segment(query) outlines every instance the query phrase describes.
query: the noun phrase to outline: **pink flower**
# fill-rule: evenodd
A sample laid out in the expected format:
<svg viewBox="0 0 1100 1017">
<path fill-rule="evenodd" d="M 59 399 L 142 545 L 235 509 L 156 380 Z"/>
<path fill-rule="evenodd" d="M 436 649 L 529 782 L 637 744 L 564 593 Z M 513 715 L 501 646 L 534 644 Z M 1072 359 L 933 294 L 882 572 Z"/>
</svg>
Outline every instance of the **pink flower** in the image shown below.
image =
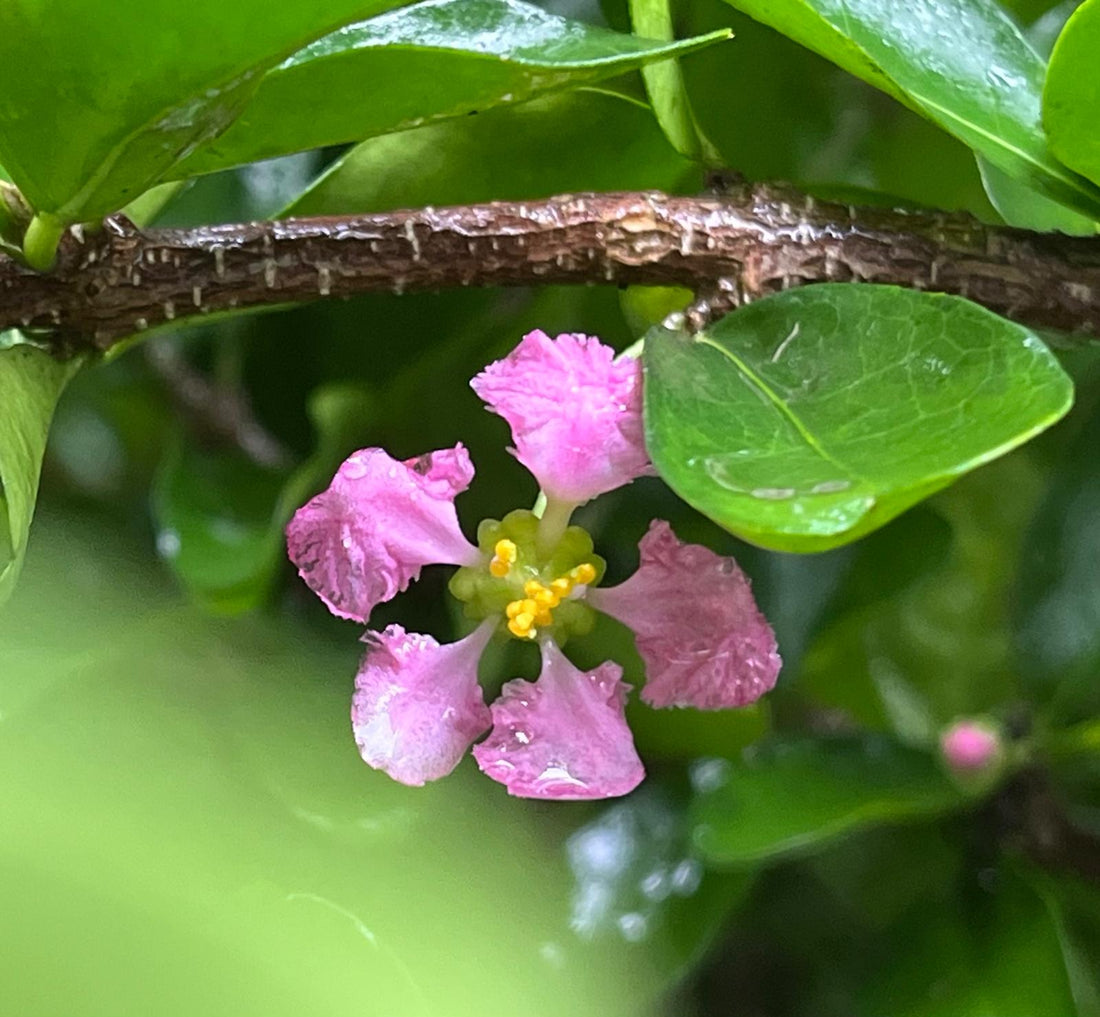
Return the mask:
<svg viewBox="0 0 1100 1017">
<path fill-rule="evenodd" d="M 517 457 L 535 473 L 547 498 L 543 515 L 521 509 L 478 527 L 478 548 L 461 533 L 453 501 L 473 478 L 473 469 L 462 445 L 400 463 L 378 448 L 358 451 L 341 466 L 329 488 L 298 511 L 287 528 L 288 552 L 303 578 L 334 614 L 365 623 L 373 607 L 406 588 L 426 563 L 459 564 L 450 590 L 481 623 L 472 634 L 448 646 L 396 626 L 363 637 L 368 647 L 357 676 L 352 708 L 353 732 L 363 760 L 404 784 L 419 785 L 450 773 L 471 745 L 491 727 L 490 735 L 472 750 L 480 768 L 516 796 L 557 799 L 600 798 L 626 794 L 645 776 L 623 713 L 629 687 L 612 661 L 581 673 L 559 649 L 572 633 L 590 628 L 596 608 L 633 627 L 649 676 L 642 698 L 653 705 L 714 709 L 749 704 L 773 686 L 780 664 L 773 633 L 754 603 L 748 582 L 732 559 L 678 541 L 667 523 L 655 522 L 642 542 L 639 572 L 616 588 L 597 590 L 604 566 L 585 530 L 567 524 L 574 506 L 650 470 L 642 442 L 639 369 L 591 337 L 566 335 L 553 340 L 535 331 L 506 359 L 492 365 L 473 381 L 474 388 L 512 427 Z M 511 680 L 491 707 L 485 706 L 477 675 L 479 657 L 494 634 L 539 642 L 543 669 L 537 681 Z"/>
<path fill-rule="evenodd" d="M 634 358 L 615 358 L 614 351 L 591 336 L 564 334 L 553 340 L 541 331 L 530 332 L 506 358 L 489 365 L 470 382 L 476 393 L 510 425 L 515 443 L 514 455 L 533 473 L 548 498 L 575 506 L 626 484 L 641 475 L 652 472 L 643 437 L 641 364 Z"/>
</svg>

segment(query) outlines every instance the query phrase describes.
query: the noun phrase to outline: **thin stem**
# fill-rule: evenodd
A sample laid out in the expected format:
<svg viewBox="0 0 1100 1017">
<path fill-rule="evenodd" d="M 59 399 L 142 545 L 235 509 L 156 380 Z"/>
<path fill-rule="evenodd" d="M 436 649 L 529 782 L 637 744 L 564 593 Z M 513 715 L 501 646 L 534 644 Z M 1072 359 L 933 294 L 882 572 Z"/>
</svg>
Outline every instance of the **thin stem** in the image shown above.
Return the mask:
<svg viewBox="0 0 1100 1017">
<path fill-rule="evenodd" d="M 564 536 L 576 504 L 556 500 L 541 494 L 539 501 L 544 503 L 536 534 L 536 549 L 540 555 L 549 555 Z"/>
</svg>

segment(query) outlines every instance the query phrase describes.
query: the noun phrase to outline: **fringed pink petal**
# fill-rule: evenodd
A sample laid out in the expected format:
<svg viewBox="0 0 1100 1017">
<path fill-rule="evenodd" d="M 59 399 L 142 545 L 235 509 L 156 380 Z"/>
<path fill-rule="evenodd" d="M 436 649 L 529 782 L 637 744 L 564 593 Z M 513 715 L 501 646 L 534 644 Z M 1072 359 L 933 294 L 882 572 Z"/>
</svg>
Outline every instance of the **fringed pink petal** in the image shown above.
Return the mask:
<svg viewBox="0 0 1100 1017">
<path fill-rule="evenodd" d="M 354 736 L 363 760 L 403 784 L 418 786 L 447 775 L 455 768 L 474 739 L 488 729 L 492 721 L 478 682 L 478 661 L 496 623 L 487 623 L 459 642 L 440 646 L 431 636 L 408 633 L 398 625 L 363 637 L 368 647 L 357 675 L 351 713 Z"/>
<path fill-rule="evenodd" d="M 480 555 L 460 532 L 453 499 L 468 487 L 474 472 L 466 449 L 460 444 L 454 448 L 437 451 L 400 463 L 376 447 L 355 452 L 340 466 L 329 488 L 298 510 L 287 526 L 288 555 L 309 587 L 340 617 L 366 622 L 372 609 L 405 589 L 424 565 L 437 563 L 467 565 L 478 563 Z"/>
<path fill-rule="evenodd" d="M 626 794 L 640 783 L 645 773 L 623 714 L 628 686 L 621 681 L 621 668 L 610 661 L 585 674 L 572 665 L 552 640 L 542 643 L 543 671 L 536 683 L 518 679 L 506 683 L 499 699 L 491 706 L 493 728 L 488 738 L 472 749 L 479 766 L 491 778 L 505 785 L 510 794 L 521 797 L 566 800 L 609 798 Z"/>
<path fill-rule="evenodd" d="M 632 628 L 648 675 L 641 699 L 656 707 L 687 706 L 708 710 L 745 706 L 773 688 L 781 665 L 773 630 L 757 607 L 750 584 L 732 557 L 720 557 L 706 547 L 681 543 L 665 521 L 654 521 L 640 543 L 641 559 L 638 571 L 618 587 L 589 590 L 587 602 Z"/>
<path fill-rule="evenodd" d="M 634 358 L 616 358 L 613 350 L 592 336 L 564 334 L 552 339 L 540 330 L 529 333 L 509 356 L 486 367 L 471 383 L 476 393 L 511 426 L 516 456 L 532 473 L 550 499 L 575 506 L 653 471 L 644 444 L 642 417 L 642 380 L 640 363 Z"/>
</svg>

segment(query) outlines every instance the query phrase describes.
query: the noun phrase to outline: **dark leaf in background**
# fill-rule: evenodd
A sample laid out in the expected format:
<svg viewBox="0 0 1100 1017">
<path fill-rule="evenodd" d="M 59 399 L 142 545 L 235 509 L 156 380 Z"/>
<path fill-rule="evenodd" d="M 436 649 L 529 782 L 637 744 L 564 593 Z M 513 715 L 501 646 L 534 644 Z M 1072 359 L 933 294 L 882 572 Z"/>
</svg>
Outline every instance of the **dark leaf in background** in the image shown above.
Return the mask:
<svg viewBox="0 0 1100 1017">
<path fill-rule="evenodd" d="M 831 840 L 861 828 L 935 816 L 959 807 L 964 801 L 932 755 L 903 746 L 889 738 L 877 735 L 790 739 L 778 735 L 746 750 L 739 761 L 702 760 L 692 770 L 696 796 L 693 812 L 695 841 L 705 858 L 715 865 L 745 866 L 786 855 L 810 853 Z"/>
</svg>

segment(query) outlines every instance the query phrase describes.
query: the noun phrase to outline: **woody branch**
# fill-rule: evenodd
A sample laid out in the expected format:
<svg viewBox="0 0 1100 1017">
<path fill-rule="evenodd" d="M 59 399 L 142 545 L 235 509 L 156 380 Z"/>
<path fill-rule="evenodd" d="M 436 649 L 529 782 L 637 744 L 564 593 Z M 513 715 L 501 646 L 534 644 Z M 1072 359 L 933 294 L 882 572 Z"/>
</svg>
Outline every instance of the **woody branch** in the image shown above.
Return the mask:
<svg viewBox="0 0 1100 1017">
<path fill-rule="evenodd" d="M 742 185 L 721 196 L 671 197 L 655 192 L 569 195 L 527 202 L 499 202 L 444 208 L 141 232 L 121 217 L 110 218 L 94 235 L 74 230 L 63 239 L 54 271 L 40 275 L 10 259 L 0 258 L 0 328 L 41 327 L 56 336 L 56 350 L 107 349 L 123 338 L 155 326 L 213 312 L 294 303 L 379 291 L 408 292 L 456 287 L 549 284 L 680 285 L 697 292 L 699 313 L 735 306 L 785 288 L 826 281 L 864 281 L 961 295 L 1025 324 L 1083 334 L 1100 332 L 1100 240 L 1040 234 L 985 225 L 964 214 L 898 212 L 822 203 L 783 187 Z"/>
</svg>

